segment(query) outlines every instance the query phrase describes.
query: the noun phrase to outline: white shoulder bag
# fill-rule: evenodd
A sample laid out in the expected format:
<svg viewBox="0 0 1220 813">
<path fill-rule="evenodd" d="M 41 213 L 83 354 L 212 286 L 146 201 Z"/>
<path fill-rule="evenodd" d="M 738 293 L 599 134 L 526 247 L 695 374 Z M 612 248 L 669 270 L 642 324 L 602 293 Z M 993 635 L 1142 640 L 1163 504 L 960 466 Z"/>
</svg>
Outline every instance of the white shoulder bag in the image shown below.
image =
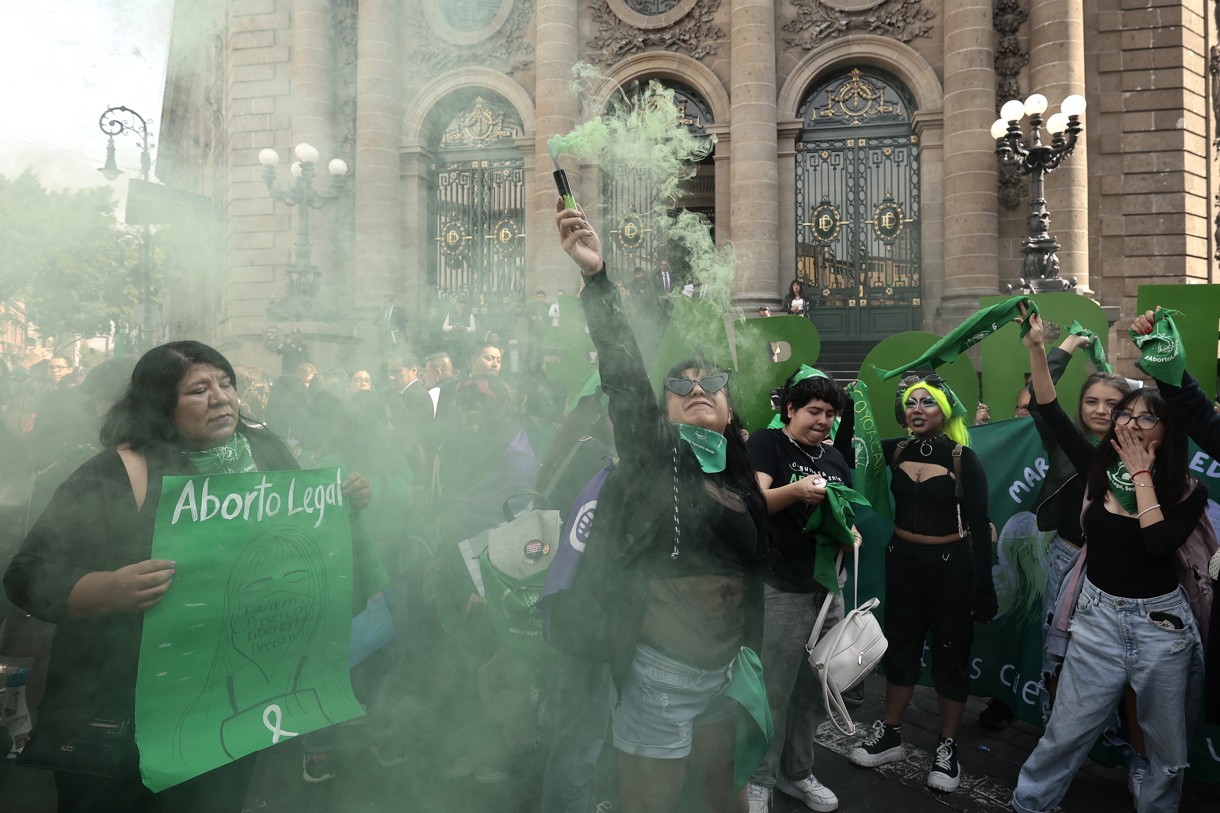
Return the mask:
<svg viewBox="0 0 1220 813">
<path fill-rule="evenodd" d="M 858 602 L 859 545 L 855 545 L 854 552 L 856 578 L 853 582 L 853 602 L 856 606 L 819 641 L 819 637 L 834 596 L 828 592 L 806 646 L 809 663 L 820 680 L 827 716 L 843 734 L 852 735 L 856 733 L 856 727 L 850 717 L 842 697 L 843 692 L 851 689 L 873 670 L 887 649 L 888 643 L 872 611 L 879 605 L 879 598 L 871 598 L 861 606 Z M 843 551 L 840 550 L 836 559 L 836 573 L 842 565 Z M 840 718 L 846 723 L 846 727 L 840 723 Z"/>
</svg>

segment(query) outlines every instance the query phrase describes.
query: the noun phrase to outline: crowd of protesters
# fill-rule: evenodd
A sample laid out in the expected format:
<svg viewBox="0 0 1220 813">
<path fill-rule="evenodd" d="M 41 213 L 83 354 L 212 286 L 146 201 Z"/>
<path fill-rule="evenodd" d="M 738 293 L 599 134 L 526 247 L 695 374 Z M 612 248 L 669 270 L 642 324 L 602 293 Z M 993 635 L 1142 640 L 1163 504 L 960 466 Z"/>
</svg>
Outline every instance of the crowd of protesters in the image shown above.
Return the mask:
<svg viewBox="0 0 1220 813">
<path fill-rule="evenodd" d="M 174 563 L 151 559 L 152 518 L 163 474 L 340 466 L 387 571 L 397 637 L 352 669 L 352 687 L 367 711 L 371 757 L 382 766 L 492 784 L 506 781 L 534 754 L 547 765 L 536 791 L 544 813 L 592 813 L 612 793 L 627 812 L 689 810 L 766 813 L 777 790 L 818 811 L 836 810 L 841 802 L 815 775 L 813 744 L 821 698 L 803 648 L 829 589 L 813 575 L 838 548 L 806 528 L 829 492 L 853 486 L 852 403 L 841 384 L 794 359 L 771 427 L 747 434 L 735 410 L 733 372 L 695 354 L 670 369 L 657 399 L 636 336 L 664 320 L 663 293 L 681 294 L 668 270 L 606 269 L 597 233 L 578 210 L 557 211 L 558 238 L 581 272 L 580 310 L 596 350 L 600 384 L 570 402 L 545 384 L 536 340 L 559 327 L 560 314 L 539 290 L 528 316 L 529 348 L 521 371 L 507 371 L 504 342 L 456 304 L 427 344 L 407 343 L 404 319 L 387 296 L 381 361 L 319 368 L 298 331 L 267 343 L 284 360 L 280 376 L 240 364 L 197 342 L 173 342 L 136 358 L 111 358 L 82 375 L 66 360 L 38 352 L 1 374 L 5 585 L 9 601 L 0 653 L 36 658 L 27 697 L 38 718 L 33 741 L 67 741 L 92 714 L 95 695 L 131 701 L 141 614 L 172 588 Z M 1090 376 L 1074 421 L 1058 405 L 1054 381 L 1082 340 L 1073 337 L 1047 360 L 1041 319 L 1025 316 L 1032 373 L 1028 399 L 1052 464 L 1038 509 L 1040 528 L 1056 531 L 1043 599 L 1049 617 L 1061 602 L 1061 578 L 1079 593 L 1065 656 L 1045 664 L 1046 733 L 1022 770 L 1012 805 L 1019 811 L 1052 811 L 1113 713 L 1126 716 L 1133 796 L 1140 811 L 1176 810 L 1197 706 L 1206 698 L 1211 721 L 1220 713 L 1214 643 L 1205 684 L 1203 636 L 1211 619 L 1197 618 L 1172 566 L 1176 549 L 1208 529 L 1206 487 L 1188 475 L 1186 436 L 1220 456 L 1220 421 L 1192 378 L 1133 390 L 1120 376 Z M 909 434 L 882 442 L 896 511 L 886 551 L 885 709 L 848 755 L 865 768 L 905 759 L 901 721 L 914 692 L 929 631 L 941 735 L 926 783 L 948 793 L 959 786 L 958 737 L 967 695 L 974 628 L 997 615 L 986 473 L 971 446 L 966 409 L 946 381 L 930 373 L 902 379 L 896 410 Z M 459 546 L 504 523 L 521 497 L 573 524 L 592 481 L 599 485 L 596 516 L 575 578 L 546 600 L 548 655 L 524 661 L 489 620 L 489 595 L 472 590 Z M 137 775 L 106 779 L 57 770 L 60 810 L 238 810 L 253 769 L 253 755 L 158 795 L 145 790 Z M 344 769 L 335 731 L 325 729 L 276 747 L 300 749 L 300 782 L 325 783 Z M 742 777 L 740 740 L 764 717 L 774 730 Z M 809 310 L 796 281 L 780 310 L 801 315 Z M 94 504 L 93 522 L 68 521 L 65 504 Z M 603 755 L 616 751 L 619 789 L 607 789 Z M 232 447 L 236 467 L 208 468 L 215 449 Z M 1158 317 L 1148 312 L 1132 328 L 1147 334 Z"/>
</svg>

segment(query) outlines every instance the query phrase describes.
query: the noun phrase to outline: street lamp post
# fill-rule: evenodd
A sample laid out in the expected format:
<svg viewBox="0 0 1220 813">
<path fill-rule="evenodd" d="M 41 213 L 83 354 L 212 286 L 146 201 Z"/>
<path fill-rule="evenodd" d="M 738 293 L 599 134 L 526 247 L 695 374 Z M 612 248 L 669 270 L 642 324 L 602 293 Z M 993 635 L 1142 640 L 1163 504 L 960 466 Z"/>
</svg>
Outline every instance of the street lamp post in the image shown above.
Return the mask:
<svg viewBox="0 0 1220 813">
<path fill-rule="evenodd" d="M 141 137 L 141 177 L 144 182 L 150 182 L 151 161 L 149 140 L 150 136 L 146 120 L 136 112 L 123 106 L 109 107 L 99 118 L 99 127 L 108 137 L 106 164 L 98 170 L 109 181 L 113 181 L 123 174 L 116 164 L 114 136 L 131 133 Z M 153 257 L 151 226 L 146 224 L 140 250 L 140 261 L 142 277 L 141 312 L 139 322 L 140 350 L 148 349 L 145 345 L 150 328 L 151 302 L 151 280 Z"/>
<path fill-rule="evenodd" d="M 1021 286 L 1035 293 L 1072 290 L 1075 286 L 1075 278 L 1068 281 L 1059 277 L 1059 261 L 1056 253 L 1061 247 L 1049 233 L 1050 214 L 1047 209 L 1044 194 L 1044 175 L 1056 169 L 1073 151 L 1082 128 L 1081 117 L 1086 107 L 1086 100 L 1080 95 L 1070 95 L 1061 104 L 1061 111 L 1045 119 L 1045 128 L 1052 141 L 1049 145 L 1041 143 L 1041 130 L 1048 105 L 1044 95 L 1034 94 L 1023 102 L 1016 100 L 1007 101 L 1001 109 L 1001 117 L 992 124 L 991 133 L 996 140 L 996 153 L 1004 170 L 1031 176 L 1031 205 L 1028 220 L 1029 236 L 1022 243 L 1023 262 Z M 1027 114 L 1030 119 L 1030 137 L 1025 139 L 1020 122 Z"/>
<path fill-rule="evenodd" d="M 278 316 L 300 318 L 317 315 L 321 304 L 318 300 L 320 269 L 312 262 L 312 246 L 309 233 L 309 214 L 311 209 L 320 209 L 337 199 L 341 191 L 342 179 L 347 174 L 347 163 L 336 157 L 327 164 L 332 178 L 331 192 L 325 194 L 313 189 L 313 182 L 316 175 L 315 164 L 319 156 L 318 150 L 308 143 L 302 142 L 295 147 L 294 153 L 297 159 L 289 168 L 295 180 L 287 190 L 276 185 L 276 166 L 281 158 L 273 148 L 263 149 L 259 154 L 259 161 L 263 168 L 263 177 L 271 197 L 289 206 L 299 206 L 299 221 L 293 259 L 285 268 L 288 278 L 286 301 L 273 304 Z"/>
</svg>

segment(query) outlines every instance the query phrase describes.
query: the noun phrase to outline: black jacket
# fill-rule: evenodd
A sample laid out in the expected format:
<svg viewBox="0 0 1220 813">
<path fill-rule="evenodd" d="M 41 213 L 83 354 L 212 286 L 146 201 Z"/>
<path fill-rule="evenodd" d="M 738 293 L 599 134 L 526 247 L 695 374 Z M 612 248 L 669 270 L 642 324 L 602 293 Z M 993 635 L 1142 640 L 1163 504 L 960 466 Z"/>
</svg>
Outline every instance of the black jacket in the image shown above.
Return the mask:
<svg viewBox="0 0 1220 813">
<path fill-rule="evenodd" d="M 591 337 L 597 349 L 602 388 L 607 395 L 620 463 L 599 494 L 595 523 L 571 589 L 556 594 L 552 600 L 551 639 L 561 650 L 593 662 L 608 662 L 619 691 L 632 662 L 647 601 L 650 564 L 668 558 L 674 546 L 674 453 L 676 449 L 679 486 L 683 493 L 703 493 L 704 475 L 695 456 L 663 413 L 652 389 L 640 350 L 630 329 L 618 290 L 603 272 L 588 278 L 581 297 Z M 757 652 L 762 650 L 762 573 L 766 565 L 764 531 L 760 527 L 755 569 L 745 575 L 745 644 Z M 684 536 L 685 545 L 698 541 Z"/>
<path fill-rule="evenodd" d="M 127 471 L 116 449 L 109 448 L 87 461 L 60 486 L 46 509 L 32 527 L 4 575 L 4 587 L 12 602 L 41 620 L 56 623 L 45 697 L 39 708 L 38 736 L 62 743 L 68 740 L 105 705 L 110 713 L 134 713 L 134 698 L 143 614 L 118 612 L 82 619 L 69 617 L 66 601 L 74 586 L 86 573 L 113 570 L 149 559 L 163 475 L 188 472 L 158 470 L 155 460 L 150 457 L 146 498 L 142 509 L 137 509 Z M 257 467 L 263 471 L 299 469 L 294 457 L 278 439 L 264 430 L 250 429 L 247 434 Z"/>
<path fill-rule="evenodd" d="M 1080 527 L 1080 512 L 1085 490 L 1084 478 L 1080 477 L 1041 413 L 1035 398 L 1030 397 L 1029 410 L 1044 449 L 1048 455 L 1048 471 L 1040 486 L 1034 505 L 1038 530 L 1046 532 L 1054 531 L 1077 548 L 1083 543 L 1083 532 Z M 1065 372 L 1072 354 L 1055 347 L 1047 355 L 1052 382 L 1057 383 Z"/>
</svg>

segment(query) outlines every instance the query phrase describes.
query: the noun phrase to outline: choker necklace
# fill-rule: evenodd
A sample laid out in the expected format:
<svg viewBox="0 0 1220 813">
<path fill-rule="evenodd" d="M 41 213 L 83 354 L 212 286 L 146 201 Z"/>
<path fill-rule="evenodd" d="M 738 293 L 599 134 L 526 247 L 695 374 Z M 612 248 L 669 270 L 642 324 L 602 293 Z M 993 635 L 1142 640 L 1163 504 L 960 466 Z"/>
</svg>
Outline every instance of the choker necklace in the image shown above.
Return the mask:
<svg viewBox="0 0 1220 813">
<path fill-rule="evenodd" d="M 924 457 L 930 457 L 933 451 L 933 443 L 940 438 L 945 436 L 939 432 L 932 436 L 919 439 L 918 444 L 919 453 Z"/>
<path fill-rule="evenodd" d="M 782 430 L 785 437 L 812 462 L 816 463 L 822 456 L 824 452 L 823 444 L 819 443 L 817 447 L 817 456 L 811 454 L 789 434 L 785 426 Z"/>
</svg>

